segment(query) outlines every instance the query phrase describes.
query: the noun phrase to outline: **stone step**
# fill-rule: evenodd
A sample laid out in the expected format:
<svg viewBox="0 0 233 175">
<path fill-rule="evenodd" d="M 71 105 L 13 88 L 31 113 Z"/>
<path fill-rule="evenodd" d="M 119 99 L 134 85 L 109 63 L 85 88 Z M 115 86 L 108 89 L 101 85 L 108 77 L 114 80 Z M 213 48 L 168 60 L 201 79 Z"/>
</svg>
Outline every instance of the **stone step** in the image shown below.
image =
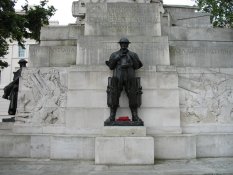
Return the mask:
<svg viewBox="0 0 233 175">
<path fill-rule="evenodd" d="M 1 173 L 5 175 L 16 175 L 21 174 L 26 175 L 39 174 L 51 174 L 62 175 L 66 174 L 73 175 L 122 175 L 162 175 L 160 174 L 169 175 L 210 175 L 215 174 L 228 175 L 233 174 L 233 158 L 232 157 L 228 158 L 207 158 L 201 159 L 179 160 L 156 160 L 154 165 L 133 165 L 129 166 L 115 165 L 95 165 L 94 161 L 58 160 L 39 159 L 17 158 L 0 158 L 0 165 Z"/>
<path fill-rule="evenodd" d="M 31 158 L 40 158 L 84 160 L 94 160 L 95 156 L 95 139 L 97 136 L 91 135 L 87 136 L 83 135 L 66 135 L 58 134 L 60 135 L 51 134 L 53 135 L 31 134 L 17 134 L 9 133 L 11 134 L 4 133 L 6 134 L 1 134 L 0 141 L 0 157 Z M 233 153 L 232 149 L 233 145 L 233 134 L 227 133 L 217 134 L 219 133 L 211 134 L 202 134 L 201 133 L 194 135 L 181 134 L 171 135 L 166 134 L 160 135 L 153 135 L 154 141 L 155 159 L 185 159 L 213 157 L 233 157 Z"/>
<path fill-rule="evenodd" d="M 35 159 L 21 158 L 22 159 L 14 158 L 0 158 L 0 164 L 1 174 L 8 175 L 16 175 L 21 174 L 26 175 L 39 174 L 51 174 L 62 175 L 66 174 L 73 175 L 122 175 L 162 175 L 160 174 L 169 175 L 207 175 L 215 174 L 228 175 L 233 174 L 233 158 L 231 157 L 229 158 L 207 158 L 201 159 L 179 160 L 156 160 L 154 165 L 133 165 L 129 166 L 115 165 L 95 165 L 94 161 L 58 160 L 39 159 L 33 158 Z"/>
</svg>

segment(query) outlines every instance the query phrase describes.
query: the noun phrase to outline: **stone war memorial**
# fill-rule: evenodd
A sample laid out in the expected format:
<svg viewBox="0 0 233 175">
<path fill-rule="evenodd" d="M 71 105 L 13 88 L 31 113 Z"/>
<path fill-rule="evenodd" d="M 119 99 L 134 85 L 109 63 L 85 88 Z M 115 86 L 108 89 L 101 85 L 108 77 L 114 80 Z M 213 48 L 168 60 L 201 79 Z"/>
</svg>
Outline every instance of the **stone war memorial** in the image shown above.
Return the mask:
<svg viewBox="0 0 233 175">
<path fill-rule="evenodd" d="M 19 82 L 19 87 L 17 109 L 13 125 L 1 124 L 0 151 L 0 157 L 88 160 L 94 161 L 98 164 L 137 165 L 154 164 L 154 159 L 184 159 L 228 157 L 233 157 L 233 30 L 225 28 L 213 28 L 210 23 L 210 14 L 196 12 L 196 7 L 169 5 L 165 5 L 159 0 L 79 0 L 72 3 L 72 15 L 77 18 L 76 23 L 65 26 L 48 26 L 42 28 L 40 44 L 30 46 L 29 67 L 23 68 Z M 118 43 L 122 37 L 127 38 L 130 43 L 127 47 L 133 55 L 137 55 L 143 65 L 140 69 L 133 68 L 135 73 L 134 77 L 139 77 L 141 82 L 137 81 L 138 103 L 134 108 L 130 108 L 132 102 L 127 84 L 120 88 L 122 90 L 117 108 L 111 120 L 116 120 L 121 117 L 133 122 L 138 121 L 140 125 L 114 126 L 104 124 L 112 114 L 107 101 L 108 97 L 107 88 L 109 84 L 109 77 L 113 77 L 113 71 L 104 62 L 109 61 L 111 54 L 119 51 L 122 46 Z"/>
</svg>

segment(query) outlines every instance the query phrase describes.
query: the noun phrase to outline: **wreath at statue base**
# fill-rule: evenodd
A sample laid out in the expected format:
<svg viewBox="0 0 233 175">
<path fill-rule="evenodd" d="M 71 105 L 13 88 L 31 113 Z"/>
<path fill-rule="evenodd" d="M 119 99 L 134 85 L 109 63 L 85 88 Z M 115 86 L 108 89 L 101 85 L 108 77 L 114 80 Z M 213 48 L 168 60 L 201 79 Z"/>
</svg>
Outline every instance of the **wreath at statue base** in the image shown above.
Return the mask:
<svg viewBox="0 0 233 175">
<path fill-rule="evenodd" d="M 118 118 L 114 121 L 106 121 L 104 122 L 104 126 L 144 126 L 144 125 L 143 121 L 131 121 L 128 116 L 123 116 Z"/>
</svg>

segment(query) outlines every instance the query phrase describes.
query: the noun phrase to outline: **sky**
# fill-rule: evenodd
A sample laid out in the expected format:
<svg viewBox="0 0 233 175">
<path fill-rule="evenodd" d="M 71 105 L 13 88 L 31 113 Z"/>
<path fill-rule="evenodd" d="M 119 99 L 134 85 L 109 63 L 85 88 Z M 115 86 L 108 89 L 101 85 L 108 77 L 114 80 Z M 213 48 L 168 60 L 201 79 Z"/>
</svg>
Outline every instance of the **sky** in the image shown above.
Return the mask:
<svg viewBox="0 0 233 175">
<path fill-rule="evenodd" d="M 59 21 L 59 24 L 62 25 L 66 25 L 70 23 L 75 23 L 76 20 L 75 19 L 72 15 L 71 8 L 72 10 L 72 2 L 76 0 L 49 0 L 49 5 L 53 5 L 57 10 L 55 14 L 51 19 L 51 20 L 55 21 Z M 164 4 L 168 4 L 183 5 L 194 5 L 194 1 L 192 0 L 163 0 Z M 16 9 L 21 9 L 21 6 L 25 4 L 25 0 L 18 0 L 16 5 Z M 39 4 L 40 0 L 28 0 L 29 4 L 32 5 Z"/>
</svg>

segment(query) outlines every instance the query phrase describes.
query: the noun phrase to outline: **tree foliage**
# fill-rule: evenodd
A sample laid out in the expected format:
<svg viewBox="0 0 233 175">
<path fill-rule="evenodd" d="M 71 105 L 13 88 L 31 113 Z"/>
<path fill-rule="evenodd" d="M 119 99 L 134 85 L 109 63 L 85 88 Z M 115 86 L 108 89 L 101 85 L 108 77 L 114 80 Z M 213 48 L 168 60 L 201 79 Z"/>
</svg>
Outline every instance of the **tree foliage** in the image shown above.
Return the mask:
<svg viewBox="0 0 233 175">
<path fill-rule="evenodd" d="M 226 27 L 233 28 L 233 0 L 195 0 L 198 6 L 200 11 L 206 12 L 211 14 L 211 22 L 212 22 L 214 27 Z"/>
<path fill-rule="evenodd" d="M 49 20 L 51 16 L 53 16 L 56 10 L 53 6 L 47 6 L 48 0 L 42 0 L 39 5 L 32 6 L 29 6 L 27 0 L 24 2 L 26 3 L 22 8 L 22 12 L 20 13 L 15 11 L 15 5 L 17 1 L 18 0 L 0 0 L 0 57 L 5 57 L 3 56 L 7 54 L 8 46 L 9 48 L 8 42 L 10 42 L 17 41 L 20 46 L 24 47 L 24 39 L 29 39 L 27 38 L 33 39 L 37 41 L 40 41 L 40 31 L 42 26 L 47 25 L 49 24 Z M 7 67 L 9 63 L 2 61 L 0 58 L 0 67 Z"/>
</svg>

